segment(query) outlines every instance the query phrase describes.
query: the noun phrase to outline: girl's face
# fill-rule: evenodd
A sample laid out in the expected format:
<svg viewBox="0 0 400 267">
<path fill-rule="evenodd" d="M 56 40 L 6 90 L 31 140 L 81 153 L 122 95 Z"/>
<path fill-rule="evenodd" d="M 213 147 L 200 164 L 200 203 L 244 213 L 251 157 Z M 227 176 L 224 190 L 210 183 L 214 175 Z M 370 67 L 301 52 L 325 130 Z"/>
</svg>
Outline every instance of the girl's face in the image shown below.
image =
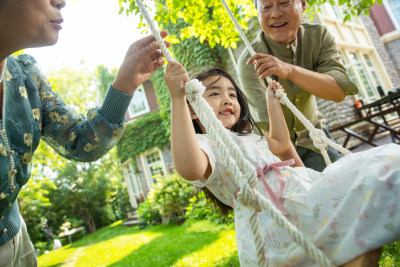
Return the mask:
<svg viewBox="0 0 400 267">
<path fill-rule="evenodd" d="M 237 98 L 237 94 L 235 89 L 232 83 L 226 78 L 222 76 L 211 76 L 202 81 L 202 82 L 206 89 L 203 95 L 203 97 L 209 104 L 212 108 L 216 116 L 222 123 L 225 128 L 231 129 L 234 124 L 239 120 L 241 110 L 240 105 Z"/>
<path fill-rule="evenodd" d="M 1 20 L 3 24 L 3 19 L 7 20 L 8 30 L 15 37 L 13 40 L 16 46 L 21 46 L 24 48 L 51 45 L 55 44 L 57 42 L 59 33 L 63 19 L 60 11 L 65 5 L 65 0 L 8 0 L 1 4 L 0 14 L 3 18 Z"/>
</svg>

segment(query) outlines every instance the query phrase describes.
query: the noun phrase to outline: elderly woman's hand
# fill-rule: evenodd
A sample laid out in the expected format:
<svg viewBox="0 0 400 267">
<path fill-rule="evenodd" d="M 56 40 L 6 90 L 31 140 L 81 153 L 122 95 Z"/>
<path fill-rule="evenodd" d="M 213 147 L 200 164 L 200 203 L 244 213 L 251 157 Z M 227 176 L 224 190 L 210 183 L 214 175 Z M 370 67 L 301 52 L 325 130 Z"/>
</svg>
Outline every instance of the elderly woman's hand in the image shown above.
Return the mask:
<svg viewBox="0 0 400 267">
<path fill-rule="evenodd" d="M 116 77 L 113 83 L 113 87 L 120 91 L 131 95 L 143 82 L 150 78 L 150 76 L 164 64 L 163 54 L 160 50 L 158 45 L 153 36 L 148 36 L 137 41 L 130 46 L 127 52 Z M 165 31 L 161 31 L 160 33 L 163 39 L 169 34 Z M 164 42 L 168 48 L 171 43 L 164 41 Z"/>
</svg>

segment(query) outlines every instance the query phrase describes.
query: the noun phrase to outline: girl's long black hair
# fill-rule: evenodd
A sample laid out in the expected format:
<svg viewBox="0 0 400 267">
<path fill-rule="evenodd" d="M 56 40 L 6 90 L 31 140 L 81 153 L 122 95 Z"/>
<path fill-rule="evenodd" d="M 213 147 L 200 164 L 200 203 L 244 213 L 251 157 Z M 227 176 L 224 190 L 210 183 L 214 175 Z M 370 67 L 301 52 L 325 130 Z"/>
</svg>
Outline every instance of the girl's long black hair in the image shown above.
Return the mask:
<svg viewBox="0 0 400 267">
<path fill-rule="evenodd" d="M 249 107 L 245 96 L 236 83 L 230 74 L 223 70 L 217 67 L 213 67 L 203 71 L 192 77 L 192 79 L 198 79 L 199 81 L 203 81 L 209 77 L 214 76 L 220 77 L 212 83 L 216 83 L 221 77 L 225 77 L 231 82 L 235 89 L 237 95 L 237 99 L 241 109 L 239 118 L 237 122 L 232 126 L 231 131 L 236 133 L 240 135 L 245 135 L 250 133 L 255 127 L 261 134 L 261 131 L 255 122 L 250 113 Z M 203 186 L 203 190 L 207 198 L 211 200 L 220 210 L 222 215 L 225 215 L 229 213 L 233 210 L 230 206 L 226 205 L 217 199 L 208 188 L 204 187 Z M 201 129 L 200 125 L 198 124 L 198 120 L 192 120 L 195 131 L 198 134 L 204 134 Z"/>
</svg>

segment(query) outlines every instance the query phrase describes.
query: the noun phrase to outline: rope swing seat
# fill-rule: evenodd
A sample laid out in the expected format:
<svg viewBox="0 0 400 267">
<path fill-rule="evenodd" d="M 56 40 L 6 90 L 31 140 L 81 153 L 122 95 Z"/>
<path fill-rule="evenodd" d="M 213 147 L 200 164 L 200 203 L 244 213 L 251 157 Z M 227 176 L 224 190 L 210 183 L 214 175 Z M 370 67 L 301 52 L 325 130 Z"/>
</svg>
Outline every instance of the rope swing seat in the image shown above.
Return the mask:
<svg viewBox="0 0 400 267">
<path fill-rule="evenodd" d="M 212 109 L 202 96 L 205 88 L 199 80 L 193 79 L 187 83 L 185 89 L 187 98 L 195 112 L 210 136 L 214 141 L 221 153 L 226 156 L 224 159 L 226 164 L 240 186 L 240 191 L 237 195 L 237 199 L 251 210 L 249 219 L 256 247 L 258 266 L 269 266 L 264 251 L 264 242 L 259 225 L 259 220 L 257 213 L 263 211 L 267 211 L 277 224 L 287 231 L 290 237 L 300 246 L 304 249 L 311 259 L 313 259 L 319 266 L 328 267 L 335 266 L 328 257 L 302 234 L 268 199 L 257 190 L 257 173 L 255 167 L 248 161 L 239 147 L 231 138 L 227 133 L 229 132 L 216 117 Z M 335 143 L 327 137 L 323 131 L 314 127 L 296 107 L 292 104 L 283 91 L 278 89 L 276 95 L 284 105 L 285 105 L 298 117 L 308 130 L 315 146 L 320 149 L 325 161 L 327 165 L 331 163 L 327 151 L 328 145 L 345 155 L 349 154 L 350 151 Z M 166 47 L 159 33 L 159 30 L 154 21 L 150 16 L 142 0 L 136 0 L 136 3 L 165 57 L 168 62 L 173 61 L 172 55 Z M 380 249 L 367 253 L 344 265 L 346 267 L 376 266 L 379 259 Z M 232 13 L 225 0 L 220 0 L 224 6 L 251 55 L 256 54 Z M 267 76 L 267 82 L 271 82 L 271 78 Z M 374 265 L 366 265 L 367 262 Z"/>
</svg>

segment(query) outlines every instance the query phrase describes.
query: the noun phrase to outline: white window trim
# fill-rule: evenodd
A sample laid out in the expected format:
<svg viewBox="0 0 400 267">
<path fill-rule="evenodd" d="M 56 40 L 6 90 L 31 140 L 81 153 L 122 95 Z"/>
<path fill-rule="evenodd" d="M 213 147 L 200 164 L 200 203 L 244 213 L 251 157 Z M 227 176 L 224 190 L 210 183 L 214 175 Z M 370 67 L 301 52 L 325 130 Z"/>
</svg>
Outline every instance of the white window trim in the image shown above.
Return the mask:
<svg viewBox="0 0 400 267">
<path fill-rule="evenodd" d="M 342 24 L 351 26 L 361 27 L 363 24 L 360 17 L 356 16 L 352 16 L 350 21 L 343 22 L 344 16 L 344 6 L 340 6 L 337 4 L 333 5 L 336 9 L 339 14 L 339 18 L 334 18 L 327 15 L 328 11 L 327 10 L 327 6 L 325 5 L 332 5 L 329 3 L 325 3 L 321 6 L 322 12 L 318 12 L 318 10 L 316 7 L 316 13 L 319 20 L 323 23 L 324 20 L 329 21 L 335 22 L 338 24 Z"/>
<path fill-rule="evenodd" d="M 377 74 L 382 84 L 380 84 L 383 88 L 385 92 L 393 88 L 393 85 L 383 63 L 380 58 L 366 29 L 360 18 L 356 17 L 352 22 L 348 22 L 344 23 L 340 20 L 335 20 L 324 15 L 320 12 L 317 12 L 317 16 L 322 24 L 326 25 L 328 28 L 328 24 L 335 24 L 339 35 L 334 37 L 344 39 L 342 28 L 345 27 L 349 27 L 353 33 L 353 35 L 358 43 L 342 41 L 336 39 L 336 44 L 339 50 L 343 55 L 346 62 L 346 69 L 350 61 L 349 60 L 348 53 L 354 52 L 361 61 L 363 66 L 367 66 L 364 57 L 360 54 L 368 54 L 375 65 Z M 358 88 L 364 93 L 359 95 L 364 95 L 365 90 L 358 72 L 353 71 L 355 79 L 361 84 L 362 88 Z M 358 34 L 364 34 L 364 36 L 367 40 L 367 43 L 360 44 Z M 371 81 L 375 81 L 370 73 L 368 68 L 366 68 L 367 78 L 371 80 Z M 377 91 L 376 86 L 373 86 L 374 94 L 380 95 Z M 364 100 L 368 101 L 367 99 Z"/>
<path fill-rule="evenodd" d="M 157 147 L 154 148 L 149 150 L 148 150 L 141 154 L 140 156 L 143 168 L 146 178 L 150 188 L 153 183 L 153 181 L 148 164 L 147 163 L 146 156 L 149 154 L 156 152 L 158 152 L 160 157 L 161 165 L 164 175 L 168 175 L 168 174 L 162 151 Z"/>
<path fill-rule="evenodd" d="M 133 177 L 130 177 L 133 183 L 135 190 L 137 196 L 144 195 L 144 192 L 140 182 L 139 178 L 136 174 L 132 165 L 133 164 L 129 164 L 129 169 L 131 174 L 133 174 Z"/>
<path fill-rule="evenodd" d="M 397 21 L 394 15 L 391 10 L 389 3 L 385 0 L 382 1 L 384 8 L 385 6 L 386 11 L 388 14 L 396 30 L 399 30 L 400 29 L 400 25 Z"/>
<path fill-rule="evenodd" d="M 152 181 L 151 176 L 148 169 L 145 157 L 146 154 L 144 153 L 143 152 L 140 156 L 140 158 L 144 174 L 145 174 L 146 181 L 149 189 L 149 191 L 152 187 L 153 182 Z"/>
<path fill-rule="evenodd" d="M 144 194 L 144 192 L 141 184 L 140 181 L 134 170 L 134 168 L 131 160 L 127 160 L 122 164 L 122 168 L 124 173 L 124 177 L 126 175 L 128 176 L 130 185 L 134 188 L 134 192 L 136 196 L 140 196 L 140 194 Z M 129 175 L 132 174 L 133 176 L 133 177 Z"/>
<path fill-rule="evenodd" d="M 341 50 L 341 54 L 345 57 L 346 64 L 345 65 L 346 68 L 351 68 L 352 71 L 355 77 L 353 77 L 357 80 L 359 87 L 359 92 L 363 99 L 365 101 L 368 103 L 376 100 L 380 98 L 380 97 L 375 80 L 372 75 L 364 57 L 363 52 L 357 51 Z M 367 76 L 368 81 L 372 84 L 373 97 L 369 97 L 360 75 L 359 72 L 354 69 L 354 63 L 350 61 L 349 57 L 349 53 L 353 53 L 357 55 L 358 60 L 361 64 Z M 367 54 L 372 62 L 376 67 L 376 62 L 371 54 Z M 382 82 L 382 78 L 381 74 L 378 69 L 376 73 L 378 75 L 378 79 Z M 383 84 L 379 84 L 383 87 L 384 91 L 386 86 Z"/>
<path fill-rule="evenodd" d="M 130 201 L 132 207 L 137 208 L 138 204 L 136 198 L 138 196 L 144 196 L 144 192 L 140 182 L 140 180 L 138 180 L 138 177 L 134 171 L 131 160 L 127 160 L 121 165 L 125 181 L 127 185 L 128 189 L 128 193 Z"/>
<path fill-rule="evenodd" d="M 143 86 L 144 85 L 140 85 L 136 90 L 136 91 L 141 90 L 143 93 L 145 97 L 145 102 L 144 100 L 145 108 L 143 111 L 137 112 L 136 113 L 132 112 L 130 106 L 131 108 L 131 103 L 129 104 L 128 109 L 128 113 L 130 118 L 135 118 L 140 116 L 144 114 L 149 112 L 150 110 L 149 104 L 148 101 L 146 92 Z M 134 95 L 131 102 L 132 102 L 135 96 L 136 95 Z"/>
</svg>

